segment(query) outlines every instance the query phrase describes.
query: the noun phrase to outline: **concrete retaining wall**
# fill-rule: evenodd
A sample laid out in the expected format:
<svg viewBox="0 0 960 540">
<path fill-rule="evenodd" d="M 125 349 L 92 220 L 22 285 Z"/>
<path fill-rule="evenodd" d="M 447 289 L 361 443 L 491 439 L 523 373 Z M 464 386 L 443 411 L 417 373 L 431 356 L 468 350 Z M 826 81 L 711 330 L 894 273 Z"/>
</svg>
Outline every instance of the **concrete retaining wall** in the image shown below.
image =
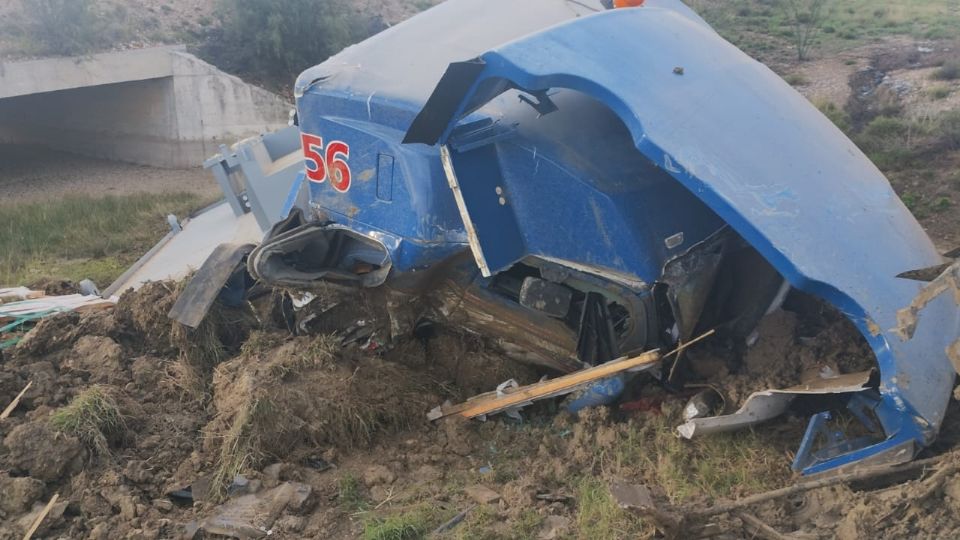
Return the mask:
<svg viewBox="0 0 960 540">
<path fill-rule="evenodd" d="M 147 50 L 105 54 L 83 59 L 48 59 L 0 66 L 0 95 L 8 95 L 0 100 L 0 142 L 44 144 L 52 149 L 160 167 L 183 168 L 199 166 L 223 144 L 228 144 L 250 136 L 285 127 L 292 105 L 276 95 L 243 82 L 178 49 L 160 48 Z M 13 76 L 24 77 L 11 86 L 6 86 Z M 41 91 L 30 92 L 31 86 Z"/>
</svg>

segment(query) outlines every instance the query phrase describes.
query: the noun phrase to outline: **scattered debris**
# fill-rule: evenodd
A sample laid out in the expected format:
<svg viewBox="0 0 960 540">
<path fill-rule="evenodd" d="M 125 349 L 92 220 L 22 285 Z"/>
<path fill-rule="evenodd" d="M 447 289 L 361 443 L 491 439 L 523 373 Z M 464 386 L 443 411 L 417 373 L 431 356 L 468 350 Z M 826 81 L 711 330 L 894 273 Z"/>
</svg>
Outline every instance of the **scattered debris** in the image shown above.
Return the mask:
<svg viewBox="0 0 960 540">
<path fill-rule="evenodd" d="M 699 436 L 741 429 L 755 425 L 783 414 L 792 401 L 798 396 L 809 395 L 845 394 L 859 392 L 869 389 L 871 379 L 876 376 L 873 370 L 866 372 L 842 375 L 832 374 L 826 378 L 818 378 L 801 385 L 785 389 L 771 389 L 752 394 L 738 411 L 731 415 L 707 417 L 695 416 L 677 428 L 678 433 L 686 439 L 691 439 Z"/>
</svg>

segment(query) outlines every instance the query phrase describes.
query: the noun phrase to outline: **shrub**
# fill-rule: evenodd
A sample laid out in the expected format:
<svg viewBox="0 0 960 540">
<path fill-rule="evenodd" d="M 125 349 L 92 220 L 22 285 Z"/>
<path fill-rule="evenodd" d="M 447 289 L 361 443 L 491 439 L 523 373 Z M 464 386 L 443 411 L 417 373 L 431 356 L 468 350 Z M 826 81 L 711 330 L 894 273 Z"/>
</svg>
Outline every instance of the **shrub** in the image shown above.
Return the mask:
<svg viewBox="0 0 960 540">
<path fill-rule="evenodd" d="M 953 89 L 945 86 L 939 86 L 934 88 L 929 91 L 930 95 L 933 99 L 938 100 L 944 99 L 950 95 Z"/>
<path fill-rule="evenodd" d="M 947 81 L 960 79 L 960 62 L 955 61 L 945 64 L 933 72 L 932 77 L 936 80 Z"/>
<path fill-rule="evenodd" d="M 797 74 L 789 74 L 784 77 L 785 82 L 786 82 L 792 86 L 803 86 L 809 84 L 809 82 L 806 78 L 801 75 Z"/>
<path fill-rule="evenodd" d="M 25 32 L 27 49 L 36 54 L 47 55 L 80 55 L 105 46 L 118 37 L 121 32 L 121 27 L 114 18 L 124 16 L 124 10 L 116 10 L 108 15 L 97 10 L 95 0 L 22 0 L 26 23 Z"/>
<path fill-rule="evenodd" d="M 321 62 L 344 47 L 364 37 L 366 33 L 361 20 L 345 0 L 220 0 L 219 12 L 222 35 L 219 39 L 211 39 L 207 53 L 216 57 L 216 63 L 232 71 L 251 74 L 256 77 L 290 81 L 303 70 Z"/>
<path fill-rule="evenodd" d="M 960 110 L 953 110 L 942 115 L 935 129 L 934 135 L 950 150 L 960 150 Z"/>
<path fill-rule="evenodd" d="M 818 109 L 842 131 L 845 133 L 849 134 L 851 130 L 851 125 L 849 115 L 841 108 L 832 102 L 825 102 L 817 104 Z"/>
<path fill-rule="evenodd" d="M 871 121 L 855 139 L 860 148 L 882 169 L 890 169 L 904 164 L 913 156 L 916 137 L 919 126 L 900 118 L 885 116 L 879 116 Z"/>
</svg>

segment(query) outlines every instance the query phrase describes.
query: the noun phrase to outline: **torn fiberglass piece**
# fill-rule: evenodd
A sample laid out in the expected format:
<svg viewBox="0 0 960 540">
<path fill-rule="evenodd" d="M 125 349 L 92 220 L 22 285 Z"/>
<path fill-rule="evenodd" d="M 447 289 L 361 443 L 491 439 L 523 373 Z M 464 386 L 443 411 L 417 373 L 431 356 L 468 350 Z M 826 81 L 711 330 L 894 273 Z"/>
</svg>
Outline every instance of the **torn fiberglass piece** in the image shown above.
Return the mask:
<svg viewBox="0 0 960 540">
<path fill-rule="evenodd" d="M 603 105 L 624 123 L 631 146 L 685 189 L 739 235 L 793 287 L 827 301 L 853 322 L 875 352 L 880 373 L 875 411 L 885 435 L 880 441 L 857 446 L 805 467 L 804 473 L 815 473 L 888 453 L 907 460 L 937 437 L 955 375 L 946 354 L 960 335 L 960 306 L 948 294 L 929 299 L 914 332 L 900 339 L 897 312 L 921 293 L 922 284 L 895 277 L 908 270 L 941 264 L 943 259 L 880 172 L 826 117 L 766 67 L 748 57 L 705 25 L 666 2 L 651 2 L 647 7 L 602 12 L 562 24 L 497 47 L 449 69 L 407 134 L 406 141 L 444 145 L 449 177 L 459 185 L 461 213 L 478 231 L 471 245 L 479 265 L 494 274 L 540 246 L 537 213 L 550 205 L 529 203 L 518 179 L 534 185 L 561 153 L 537 159 L 550 151 L 549 143 L 534 137 L 538 128 L 574 109 L 585 127 L 593 116 L 576 98 L 583 95 Z M 541 117 L 536 110 L 527 116 L 515 112 L 517 95 L 548 96 L 558 111 Z M 583 141 L 585 154 L 605 152 L 617 142 L 609 138 Z M 629 259 L 632 239 L 625 235 L 618 247 L 621 260 Z M 497 241 L 490 224 L 498 223 L 510 242 Z M 691 314 L 702 298 L 691 295 L 688 304 Z M 683 237 L 663 235 L 669 247 Z M 625 265 L 642 273 L 643 263 Z M 681 320 L 686 332 L 695 323 Z M 502 187 L 499 203 L 493 188 Z"/>
</svg>

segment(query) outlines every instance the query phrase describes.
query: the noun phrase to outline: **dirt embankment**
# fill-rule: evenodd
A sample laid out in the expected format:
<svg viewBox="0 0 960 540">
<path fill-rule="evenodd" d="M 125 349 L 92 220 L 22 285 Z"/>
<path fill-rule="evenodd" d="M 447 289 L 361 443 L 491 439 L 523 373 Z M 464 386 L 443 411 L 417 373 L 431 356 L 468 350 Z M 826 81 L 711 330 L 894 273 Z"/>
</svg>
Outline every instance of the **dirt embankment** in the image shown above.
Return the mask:
<svg viewBox="0 0 960 540">
<path fill-rule="evenodd" d="M 19 539 L 54 494 L 60 497 L 42 524 L 38 537 L 91 538 L 208 538 L 227 533 L 237 537 L 316 538 L 418 538 L 465 510 L 463 522 L 439 537 L 501 538 L 634 537 L 652 535 L 650 525 L 616 508 L 606 488 L 614 478 L 652 486 L 659 499 L 693 508 L 786 484 L 791 477 L 785 455 L 795 449 L 807 417 L 791 415 L 754 431 L 683 442 L 674 435 L 686 397 L 667 393 L 644 379 L 628 398 L 633 406 L 588 410 L 575 417 L 546 401 L 524 411 L 523 423 L 496 416 L 487 422 L 427 421 L 425 412 L 446 400 L 459 401 L 514 377 L 522 384 L 536 381 L 540 374 L 497 353 L 495 343 L 442 330 L 385 343 L 348 339 L 357 321 L 324 309 L 336 301 L 314 299 L 325 333 L 295 336 L 288 329 L 290 318 L 281 292 L 260 294 L 241 310 L 218 307 L 197 331 L 186 331 L 165 317 L 181 286 L 156 282 L 123 297 L 115 312 L 59 315 L 42 321 L 0 364 L 0 404 L 9 403 L 29 381 L 33 383 L 13 415 L 0 424 L 0 539 Z M 960 476 L 917 505 L 905 504 L 922 484 L 907 484 L 878 492 L 833 488 L 755 508 L 763 520 L 783 531 L 802 531 L 819 538 L 939 534 L 957 530 Z M 860 369 L 865 352 L 855 336 L 831 318 L 805 318 L 782 312 L 765 320 L 756 346 L 737 354 L 718 342 L 690 355 L 701 368 L 720 365 L 711 374 L 737 403 L 751 391 L 798 381 L 806 368 Z M 737 518 L 723 516 L 717 522 L 735 538 L 743 532 Z"/>
</svg>

